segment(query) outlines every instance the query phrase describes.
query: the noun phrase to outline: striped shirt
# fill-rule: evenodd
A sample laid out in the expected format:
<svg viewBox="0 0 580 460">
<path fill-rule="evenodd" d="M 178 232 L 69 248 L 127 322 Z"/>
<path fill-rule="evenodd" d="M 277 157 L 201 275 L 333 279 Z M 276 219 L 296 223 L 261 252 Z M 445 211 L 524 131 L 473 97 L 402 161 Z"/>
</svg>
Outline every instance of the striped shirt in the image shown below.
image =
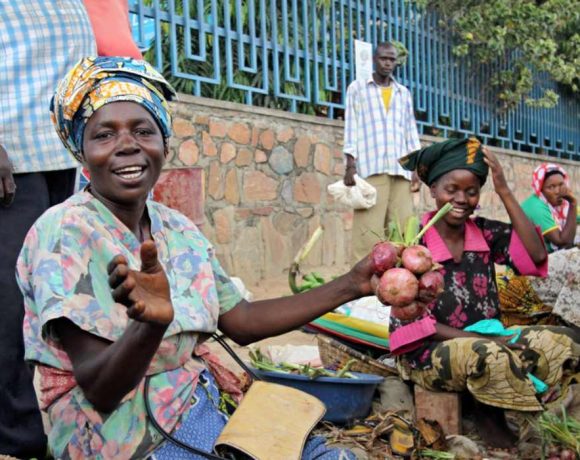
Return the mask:
<svg viewBox="0 0 580 460">
<path fill-rule="evenodd" d="M 381 174 L 398 175 L 410 179 L 411 173 L 403 169 L 398 162 L 399 158 L 421 147 L 413 109 L 412 97 L 408 89 L 393 79 L 392 84 L 393 90 L 389 110 L 385 110 L 381 86 L 377 85 L 372 78 L 365 80 L 355 80 L 349 86 L 347 92 L 345 123 L 344 145 L 343 152 L 353 156 L 357 161 L 357 173 L 363 178 L 373 175 Z"/>
<path fill-rule="evenodd" d="M 58 82 L 81 57 L 96 54 L 96 46 L 91 26 L 82 0 L 0 0 L 0 143 L 6 151 L 16 173 L 59 170 L 77 167 L 78 163 L 67 151 L 58 137 L 50 118 L 49 105 Z"/>
</svg>

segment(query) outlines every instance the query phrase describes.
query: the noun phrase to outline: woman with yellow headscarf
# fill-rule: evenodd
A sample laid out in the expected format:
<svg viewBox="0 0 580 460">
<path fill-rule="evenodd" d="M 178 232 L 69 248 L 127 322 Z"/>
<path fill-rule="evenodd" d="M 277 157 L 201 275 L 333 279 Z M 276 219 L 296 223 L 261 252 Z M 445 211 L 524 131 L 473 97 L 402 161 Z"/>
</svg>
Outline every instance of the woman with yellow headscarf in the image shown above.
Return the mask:
<svg viewBox="0 0 580 460">
<path fill-rule="evenodd" d="M 18 261 L 17 276 L 25 301 L 24 335 L 27 360 L 35 364 L 39 374 L 40 403 L 50 419 L 49 444 L 52 455 L 59 459 L 115 459 L 152 458 L 157 460 L 199 458 L 176 444 L 163 441 L 162 431 L 208 455 L 228 419 L 220 402 L 220 390 L 239 400 L 241 395 L 238 378 L 210 357 L 201 342 L 217 329 L 242 345 L 292 330 L 346 302 L 372 293 L 373 265 L 368 256 L 345 275 L 324 286 L 300 295 L 300 301 L 290 298 L 246 302 L 218 262 L 215 249 L 187 217 L 147 198 L 163 167 L 171 131 L 171 118 L 167 101 L 175 95 L 168 82 L 147 63 L 126 58 L 87 58 L 78 63 L 58 87 L 52 106 L 53 121 L 63 142 L 89 172 L 91 180 L 87 188 L 41 216 L 29 232 Z M 353 459 L 352 452 L 327 448 L 322 438 L 296 440 L 303 459 Z M 145 395 L 145 380 L 150 388 Z"/>
</svg>

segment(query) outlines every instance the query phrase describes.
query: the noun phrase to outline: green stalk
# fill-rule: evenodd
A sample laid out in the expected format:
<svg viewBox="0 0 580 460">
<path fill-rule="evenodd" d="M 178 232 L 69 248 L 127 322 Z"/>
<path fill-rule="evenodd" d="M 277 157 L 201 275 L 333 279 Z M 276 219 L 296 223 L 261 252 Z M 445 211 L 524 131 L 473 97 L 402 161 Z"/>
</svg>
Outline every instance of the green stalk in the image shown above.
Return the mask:
<svg viewBox="0 0 580 460">
<path fill-rule="evenodd" d="M 274 365 L 274 366 L 270 365 L 260 362 L 252 362 L 253 366 L 258 369 L 267 371 L 283 373 L 289 373 L 289 372 L 285 370 Z"/>
<path fill-rule="evenodd" d="M 296 294 L 302 292 L 301 287 L 297 285 L 296 278 L 300 270 L 300 263 L 306 258 L 313 247 L 321 236 L 323 232 L 323 228 L 319 225 L 310 238 L 307 242 L 299 251 L 292 263 L 289 270 L 288 279 L 289 285 L 292 293 Z"/>
<path fill-rule="evenodd" d="M 301 249 L 295 258 L 293 262 L 299 265 L 307 256 L 320 237 L 321 237 L 324 229 L 320 226 L 316 228 L 316 229 L 308 241 Z"/>
<path fill-rule="evenodd" d="M 412 244 L 416 244 L 420 240 L 427 230 L 437 223 L 440 219 L 450 211 L 454 206 L 450 203 L 446 203 L 427 223 L 412 241 Z"/>
<path fill-rule="evenodd" d="M 336 376 L 337 377 L 344 377 L 348 372 L 350 368 L 356 361 L 354 358 L 350 358 L 341 369 L 337 371 Z"/>
<path fill-rule="evenodd" d="M 420 453 L 421 457 L 425 458 L 442 459 L 447 459 L 452 460 L 456 458 L 455 454 L 447 452 L 434 450 L 430 449 L 424 449 L 420 451 Z"/>
</svg>

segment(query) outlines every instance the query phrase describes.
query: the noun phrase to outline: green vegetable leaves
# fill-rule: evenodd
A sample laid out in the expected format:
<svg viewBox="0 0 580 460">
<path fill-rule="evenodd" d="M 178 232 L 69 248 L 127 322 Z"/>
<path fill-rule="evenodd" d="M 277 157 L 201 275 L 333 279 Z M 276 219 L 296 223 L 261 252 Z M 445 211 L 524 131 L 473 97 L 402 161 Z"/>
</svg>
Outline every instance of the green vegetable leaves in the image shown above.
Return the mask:
<svg viewBox="0 0 580 460">
<path fill-rule="evenodd" d="M 306 376 L 311 379 L 315 379 L 319 377 L 326 377 L 349 378 L 356 379 L 357 377 L 349 371 L 350 367 L 354 364 L 355 360 L 351 359 L 342 367 L 336 371 L 332 371 L 321 367 L 313 367 L 308 364 L 302 365 L 284 362 L 276 364 L 271 361 L 268 357 L 261 352 L 260 348 L 250 350 L 249 355 L 251 364 L 254 368 L 265 371 L 289 374 L 296 374 Z"/>
</svg>

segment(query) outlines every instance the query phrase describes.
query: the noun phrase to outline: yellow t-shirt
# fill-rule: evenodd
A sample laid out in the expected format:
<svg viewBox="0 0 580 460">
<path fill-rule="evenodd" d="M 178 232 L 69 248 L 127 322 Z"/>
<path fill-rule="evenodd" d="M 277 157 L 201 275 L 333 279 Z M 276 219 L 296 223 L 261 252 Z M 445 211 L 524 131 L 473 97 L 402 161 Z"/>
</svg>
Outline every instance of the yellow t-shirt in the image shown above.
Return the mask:
<svg viewBox="0 0 580 460">
<path fill-rule="evenodd" d="M 382 97 L 384 106 L 386 111 L 388 111 L 390 106 L 391 99 L 392 93 L 392 86 L 388 86 L 390 87 L 385 87 L 381 88 L 382 90 Z"/>
</svg>

